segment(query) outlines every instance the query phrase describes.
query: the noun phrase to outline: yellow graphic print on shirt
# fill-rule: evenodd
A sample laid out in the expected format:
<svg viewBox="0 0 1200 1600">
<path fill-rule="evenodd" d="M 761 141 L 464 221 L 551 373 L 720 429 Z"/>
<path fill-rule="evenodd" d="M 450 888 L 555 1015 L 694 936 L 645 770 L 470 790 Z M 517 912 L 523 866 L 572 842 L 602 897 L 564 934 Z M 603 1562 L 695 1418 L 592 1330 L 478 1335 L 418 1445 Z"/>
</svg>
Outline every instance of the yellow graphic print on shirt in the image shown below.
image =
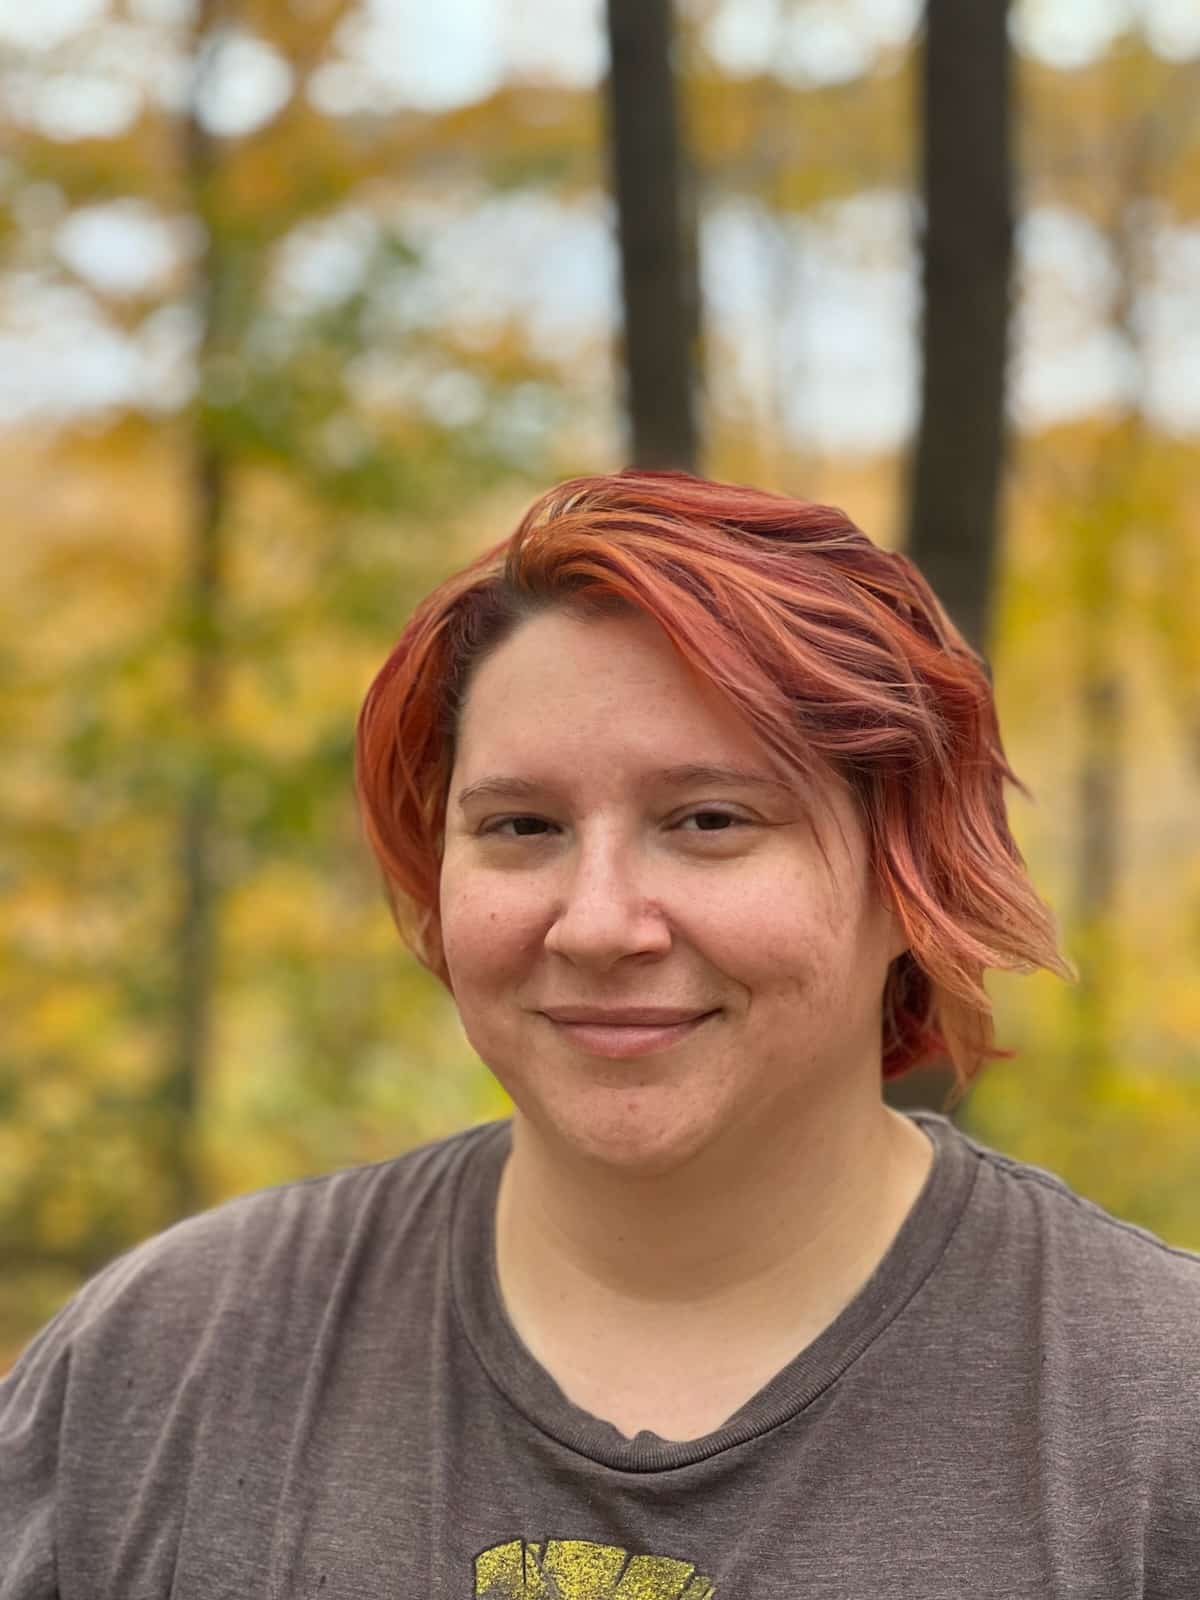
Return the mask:
<svg viewBox="0 0 1200 1600">
<path fill-rule="evenodd" d="M 689 1562 L 645 1553 L 630 1556 L 623 1548 L 585 1541 L 548 1539 L 544 1544 L 515 1540 L 493 1546 L 475 1558 L 475 1600 L 713 1600 L 716 1587 Z"/>
</svg>

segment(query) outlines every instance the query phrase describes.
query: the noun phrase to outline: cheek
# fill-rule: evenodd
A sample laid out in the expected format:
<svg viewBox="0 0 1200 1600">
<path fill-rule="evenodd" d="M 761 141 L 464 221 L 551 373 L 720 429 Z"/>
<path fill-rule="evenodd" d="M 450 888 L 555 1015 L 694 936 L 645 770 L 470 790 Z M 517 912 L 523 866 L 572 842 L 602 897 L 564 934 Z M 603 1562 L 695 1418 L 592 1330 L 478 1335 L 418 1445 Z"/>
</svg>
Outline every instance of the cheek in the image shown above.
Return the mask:
<svg viewBox="0 0 1200 1600">
<path fill-rule="evenodd" d="M 853 986 L 846 969 L 854 965 L 856 945 L 852 910 L 824 893 L 822 886 L 802 878 L 790 883 L 780 877 L 769 892 L 743 898 L 732 897 L 720 908 L 714 901 L 704 914 L 711 936 L 707 946 L 731 977 L 759 996 L 760 1003 L 772 998 L 790 1004 L 806 997 L 822 996 L 833 1005 L 839 1002 Z"/>
<path fill-rule="evenodd" d="M 455 881 L 452 876 L 444 876 L 440 896 L 440 911 L 443 945 L 448 965 L 461 974 L 475 972 L 492 941 L 491 936 L 495 931 L 495 906 L 489 909 L 483 897 Z"/>
<path fill-rule="evenodd" d="M 501 975 L 519 959 L 533 935 L 533 917 L 529 906 L 498 882 L 485 883 L 444 869 L 440 890 L 439 905 L 444 953 L 453 978 L 458 983 L 486 983 L 490 975 Z"/>
<path fill-rule="evenodd" d="M 807 967 L 829 940 L 840 935 L 841 912 L 806 875 L 777 872 L 768 878 L 720 886 L 727 891 L 705 895 L 697 920 L 732 954 L 741 953 L 743 961 L 766 970 Z"/>
</svg>

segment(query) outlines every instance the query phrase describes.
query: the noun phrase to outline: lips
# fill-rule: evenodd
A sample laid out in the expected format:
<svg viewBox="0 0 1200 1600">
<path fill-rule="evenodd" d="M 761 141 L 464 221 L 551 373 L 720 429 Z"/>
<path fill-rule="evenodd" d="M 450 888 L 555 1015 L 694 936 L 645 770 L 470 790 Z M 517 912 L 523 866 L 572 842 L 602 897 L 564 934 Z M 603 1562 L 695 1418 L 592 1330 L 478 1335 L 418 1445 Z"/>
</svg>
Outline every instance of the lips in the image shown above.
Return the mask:
<svg viewBox="0 0 1200 1600">
<path fill-rule="evenodd" d="M 583 1024 L 609 1028 L 630 1027 L 661 1028 L 699 1020 L 711 1014 L 711 1009 L 646 1006 L 603 1009 L 583 1006 L 575 1007 L 545 1007 L 543 1013 L 555 1021 L 566 1024 Z"/>
<path fill-rule="evenodd" d="M 689 1037 L 703 1027 L 717 1013 L 709 1012 L 664 1025 L 639 1025 L 626 1022 L 620 1024 L 564 1022 L 548 1014 L 548 1018 L 574 1049 L 586 1054 L 623 1059 L 668 1049 Z"/>
</svg>

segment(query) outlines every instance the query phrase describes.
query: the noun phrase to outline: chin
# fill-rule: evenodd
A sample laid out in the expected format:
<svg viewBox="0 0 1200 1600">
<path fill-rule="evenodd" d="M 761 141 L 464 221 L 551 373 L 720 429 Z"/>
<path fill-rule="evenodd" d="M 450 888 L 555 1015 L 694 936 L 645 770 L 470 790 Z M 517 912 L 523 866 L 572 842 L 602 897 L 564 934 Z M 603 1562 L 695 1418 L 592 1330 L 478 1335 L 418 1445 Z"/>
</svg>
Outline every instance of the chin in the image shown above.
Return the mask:
<svg viewBox="0 0 1200 1600">
<path fill-rule="evenodd" d="M 634 1177 L 660 1177 L 682 1168 L 711 1142 L 717 1130 L 710 1118 L 684 1115 L 678 1106 L 656 1106 L 650 1103 L 655 1097 L 615 1090 L 615 1104 L 597 1105 L 589 1095 L 588 1104 L 569 1108 L 541 1105 L 528 1118 L 542 1134 L 584 1161 Z"/>
</svg>

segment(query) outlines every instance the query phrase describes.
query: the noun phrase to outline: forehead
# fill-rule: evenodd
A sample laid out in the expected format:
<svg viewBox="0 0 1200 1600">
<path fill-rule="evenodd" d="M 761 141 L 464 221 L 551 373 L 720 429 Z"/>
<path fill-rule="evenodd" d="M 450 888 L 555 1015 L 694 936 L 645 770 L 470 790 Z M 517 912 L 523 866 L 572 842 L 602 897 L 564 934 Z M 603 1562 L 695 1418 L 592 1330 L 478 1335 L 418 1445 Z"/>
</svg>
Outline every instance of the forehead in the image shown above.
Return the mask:
<svg viewBox="0 0 1200 1600">
<path fill-rule="evenodd" d="M 656 763 L 732 756 L 766 759 L 760 743 L 745 717 L 683 659 L 659 624 L 645 614 L 584 618 L 553 611 L 526 621 L 476 667 L 468 687 L 459 726 L 460 755 L 467 756 L 493 746 L 571 749 L 584 740 L 622 746 L 632 755 L 641 743 Z M 676 753 L 668 759 L 660 741 L 670 730 Z M 693 748 L 698 738 L 706 745 L 703 753 Z"/>
</svg>

